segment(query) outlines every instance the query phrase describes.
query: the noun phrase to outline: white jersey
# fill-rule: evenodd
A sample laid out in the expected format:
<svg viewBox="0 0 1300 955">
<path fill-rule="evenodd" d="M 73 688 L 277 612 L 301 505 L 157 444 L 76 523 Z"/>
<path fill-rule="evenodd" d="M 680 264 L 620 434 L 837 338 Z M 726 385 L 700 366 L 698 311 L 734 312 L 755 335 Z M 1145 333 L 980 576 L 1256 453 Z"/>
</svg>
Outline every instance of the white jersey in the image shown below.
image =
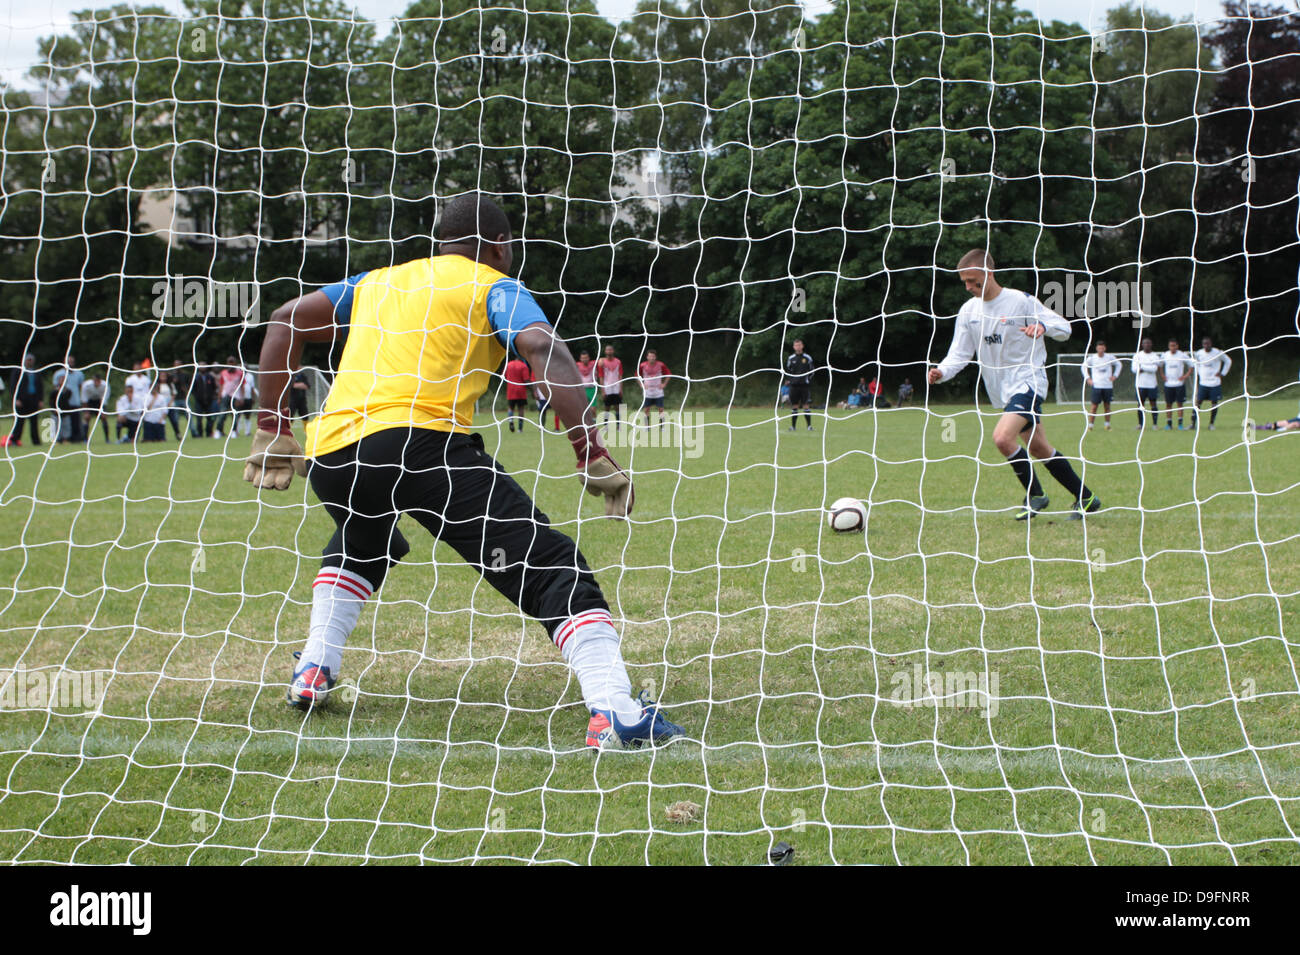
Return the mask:
<svg viewBox="0 0 1300 955">
<path fill-rule="evenodd" d="M 139 421 L 143 410 L 143 406 L 139 399 L 134 397 L 123 394 L 118 399 L 116 403 L 116 413 L 132 421 Z"/>
<path fill-rule="evenodd" d="M 147 394 L 152 390 L 152 380 L 149 375 L 142 371 L 133 373 L 126 378 L 125 385 L 131 387 L 135 395 L 139 396 Z"/>
<path fill-rule="evenodd" d="M 953 339 L 947 355 L 938 366 L 942 382 L 954 377 L 974 358 L 978 360 L 981 376 L 990 399 L 997 407 L 1003 407 L 1017 394 L 1032 392 L 1042 399 L 1047 396 L 1046 349 L 1043 337 L 1032 338 L 1024 333 L 1023 329 L 1037 322 L 1044 326 L 1047 336 L 1060 342 L 1070 337 L 1070 323 L 1046 307 L 1033 296 L 1005 287 L 991 302 L 973 297 L 963 305 L 956 318 Z"/>
<path fill-rule="evenodd" d="M 1158 375 L 1161 369 L 1162 357 L 1159 353 L 1139 351 L 1132 357 L 1131 369 L 1136 379 L 1136 387 L 1140 389 L 1153 389 L 1158 387 Z"/>
<path fill-rule="evenodd" d="M 155 393 L 149 397 L 146 411 L 143 416 L 145 423 L 160 424 L 165 420 L 169 403 L 167 397 L 161 393 Z"/>
<path fill-rule="evenodd" d="M 1232 367 L 1232 362 L 1229 356 L 1220 349 L 1214 348 L 1209 350 L 1201 349 L 1194 353 L 1198 386 L 1215 387 L 1222 385 L 1222 379 Z"/>
<path fill-rule="evenodd" d="M 110 394 L 107 380 L 101 379 L 97 386 L 94 379 L 86 379 L 81 386 L 81 393 L 82 405 L 87 407 L 96 408 L 107 405 Z"/>
<path fill-rule="evenodd" d="M 245 372 L 236 389 L 235 396 L 237 399 L 247 401 L 252 399 L 255 391 L 252 373 Z"/>
<path fill-rule="evenodd" d="M 1182 378 L 1192 363 L 1192 357 L 1185 352 L 1180 350 L 1176 352 L 1167 351 L 1161 355 L 1161 360 L 1164 377 L 1164 383 L 1166 387 L 1176 387 L 1183 383 Z"/>
<path fill-rule="evenodd" d="M 1108 354 L 1104 356 L 1093 354 L 1087 356 L 1082 363 L 1083 376 L 1088 379 L 1093 387 L 1099 389 L 1112 389 L 1115 381 L 1122 373 L 1122 363 L 1115 357 Z"/>
</svg>

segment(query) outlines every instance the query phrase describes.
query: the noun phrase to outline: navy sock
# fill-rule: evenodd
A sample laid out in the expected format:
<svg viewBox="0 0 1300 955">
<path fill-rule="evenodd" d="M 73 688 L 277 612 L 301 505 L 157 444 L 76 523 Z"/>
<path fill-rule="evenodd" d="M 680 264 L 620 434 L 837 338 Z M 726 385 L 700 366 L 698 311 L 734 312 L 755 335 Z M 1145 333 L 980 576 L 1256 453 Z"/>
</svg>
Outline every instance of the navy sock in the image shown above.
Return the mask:
<svg viewBox="0 0 1300 955">
<path fill-rule="evenodd" d="M 1038 497 L 1043 495 L 1043 490 L 1026 451 L 1022 446 L 1014 454 L 1010 455 L 1007 459 L 1017 477 L 1025 488 L 1028 497 Z"/>
<path fill-rule="evenodd" d="M 1082 482 L 1067 459 L 1057 451 L 1044 463 L 1052 477 L 1079 501 L 1083 500 L 1091 496 L 1091 492 Z"/>
</svg>

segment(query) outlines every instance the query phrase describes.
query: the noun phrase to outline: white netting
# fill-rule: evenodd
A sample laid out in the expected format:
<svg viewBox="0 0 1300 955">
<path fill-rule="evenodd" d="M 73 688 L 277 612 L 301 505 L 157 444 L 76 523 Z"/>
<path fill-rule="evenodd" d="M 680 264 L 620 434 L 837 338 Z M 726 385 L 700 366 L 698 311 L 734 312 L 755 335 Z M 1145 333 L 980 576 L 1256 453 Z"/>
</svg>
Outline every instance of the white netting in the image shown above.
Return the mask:
<svg viewBox="0 0 1300 955">
<path fill-rule="evenodd" d="M 1300 496 L 1290 438 L 1254 426 L 1293 416 L 1297 342 L 1300 17 L 1292 10 L 1236 5 L 1186 21 L 1128 6 L 1073 24 L 999 3 L 855 0 L 814 8 L 766 0 L 647 3 L 618 23 L 589 1 L 416 2 L 397 19 L 373 21 L 333 0 L 188 0 L 175 11 L 110 7 L 42 27 L 34 66 L 13 68 L 3 94 L 0 335 L 20 416 L 0 469 L 0 860 L 97 862 L 398 861 L 761 862 L 780 840 L 811 862 L 1300 862 L 1295 601 L 1300 589 Z M 572 449 L 529 404 L 521 431 L 507 428 L 504 379 L 496 378 L 477 408 L 487 448 L 586 555 L 611 607 L 635 688 L 652 690 L 691 739 L 651 752 L 589 755 L 579 688 L 542 630 L 406 517 L 400 525 L 413 548 L 367 605 L 343 659 L 348 689 L 323 713 L 291 711 L 283 701 L 331 523 L 306 482 L 259 495 L 244 483 L 239 368 L 254 368 L 275 307 L 332 281 L 424 256 L 445 201 L 473 188 L 495 195 L 516 225 L 515 267 L 575 354 L 615 346 L 627 382 L 609 446 L 638 482 L 632 521 L 607 521 L 573 476 Z M 1004 285 L 1034 294 L 1072 322 L 1071 340 L 1049 345 L 1045 430 L 1107 507 L 1083 522 L 1065 521 L 1065 492 L 1039 467 L 1053 506 L 1031 523 L 1010 519 L 1021 488 L 991 441 L 996 417 L 972 371 L 927 390 L 926 367 L 944 357 L 964 292 L 953 268 L 969 248 L 992 250 Z M 1233 358 L 1214 432 L 1136 434 L 1128 404 L 1114 434 L 1085 433 L 1079 362 L 1104 337 L 1126 361 L 1145 334 L 1195 350 L 1207 335 Z M 56 393 L 70 352 L 86 377 L 106 375 L 111 438 Z M 651 348 L 670 366 L 664 430 L 626 426 L 643 400 L 636 369 Z M 782 373 L 798 337 L 816 363 L 807 419 L 782 401 Z M 340 352 L 318 344 L 305 352 L 304 412 L 318 412 Z M 170 406 L 116 409 L 130 374 L 151 393 L 162 369 L 173 374 Z M 832 533 L 824 509 L 846 495 L 865 502 L 865 533 Z"/>
</svg>

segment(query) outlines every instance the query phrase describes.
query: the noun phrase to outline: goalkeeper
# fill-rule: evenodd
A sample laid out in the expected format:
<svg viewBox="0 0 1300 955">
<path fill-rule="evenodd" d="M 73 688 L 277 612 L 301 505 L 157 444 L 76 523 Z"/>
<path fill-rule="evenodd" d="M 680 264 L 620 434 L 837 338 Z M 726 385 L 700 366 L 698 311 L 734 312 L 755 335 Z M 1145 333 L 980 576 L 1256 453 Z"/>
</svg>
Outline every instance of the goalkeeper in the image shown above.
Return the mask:
<svg viewBox="0 0 1300 955">
<path fill-rule="evenodd" d="M 289 688 L 288 702 L 303 709 L 324 702 L 340 671 L 343 649 L 366 601 L 410 548 L 396 524 L 403 511 L 457 551 L 496 589 L 541 623 L 577 677 L 591 715 L 585 744 L 600 749 L 663 742 L 683 734 L 644 694 L 635 701 L 607 603 L 586 561 L 571 539 L 555 530 L 516 481 L 485 451 L 481 436 L 470 433 L 474 406 L 509 351 L 523 358 L 549 386 L 577 456 L 577 468 L 589 493 L 604 497 L 606 514 L 623 519 L 633 508 L 631 478 L 611 459 L 594 426 L 580 373 L 528 290 L 508 274 L 513 264 L 512 231 L 505 213 L 487 198 L 469 194 L 451 200 L 438 224 L 439 255 L 366 272 L 290 301 L 276 309 L 260 355 L 262 410 L 243 478 L 261 488 L 285 489 L 295 472 L 306 478 L 336 524 L 313 587 L 310 634 Z M 306 455 L 291 434 L 286 395 L 305 342 L 328 342 L 347 334 L 336 377 L 320 415 L 307 426 Z"/>
</svg>

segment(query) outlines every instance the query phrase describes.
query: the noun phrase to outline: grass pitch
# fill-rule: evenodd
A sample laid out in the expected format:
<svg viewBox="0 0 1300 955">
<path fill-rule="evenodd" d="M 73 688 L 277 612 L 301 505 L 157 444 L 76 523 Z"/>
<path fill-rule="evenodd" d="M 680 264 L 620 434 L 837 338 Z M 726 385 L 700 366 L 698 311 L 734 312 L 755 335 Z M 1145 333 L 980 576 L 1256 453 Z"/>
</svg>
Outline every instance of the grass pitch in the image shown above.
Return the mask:
<svg viewBox="0 0 1300 955">
<path fill-rule="evenodd" d="M 572 452 L 562 436 L 506 433 L 480 415 L 484 438 L 560 528 L 576 537 L 609 597 L 635 684 L 651 689 L 695 738 L 658 751 L 593 756 L 581 750 L 586 719 L 573 681 L 543 632 L 408 519 L 402 525 L 414 549 L 365 612 L 344 661 L 355 694 L 307 717 L 283 705 L 284 684 L 307 625 L 310 585 L 332 525 L 301 480 L 285 493 L 256 493 L 239 479 L 248 439 L 120 448 L 12 450 L 0 462 L 0 671 L 109 671 L 103 698 L 92 711 L 11 696 L 0 712 L 0 860 L 212 864 L 503 860 L 610 863 L 758 863 L 777 839 L 794 843 L 800 863 L 1300 863 L 1299 488 L 1295 463 L 1300 433 L 1243 442 L 1241 402 L 1227 406 L 1215 432 L 1134 432 L 1135 412 L 1117 413 L 1115 431 L 1084 434 L 1081 414 L 1051 406 L 1047 427 L 1059 449 L 1078 459 L 1108 510 L 1083 522 L 1010 520 L 1018 485 L 990 442 L 993 415 L 958 406 L 821 415 L 812 434 L 760 409 L 705 410 L 697 449 L 642 447 L 614 451 L 637 475 L 637 508 L 631 523 L 608 522 L 572 476 Z M 831 534 L 822 508 L 846 494 L 869 502 L 866 534 Z M 1291 401 L 1251 401 L 1255 420 L 1291 414 Z M 1064 493 L 1039 469 L 1057 510 Z"/>
</svg>

